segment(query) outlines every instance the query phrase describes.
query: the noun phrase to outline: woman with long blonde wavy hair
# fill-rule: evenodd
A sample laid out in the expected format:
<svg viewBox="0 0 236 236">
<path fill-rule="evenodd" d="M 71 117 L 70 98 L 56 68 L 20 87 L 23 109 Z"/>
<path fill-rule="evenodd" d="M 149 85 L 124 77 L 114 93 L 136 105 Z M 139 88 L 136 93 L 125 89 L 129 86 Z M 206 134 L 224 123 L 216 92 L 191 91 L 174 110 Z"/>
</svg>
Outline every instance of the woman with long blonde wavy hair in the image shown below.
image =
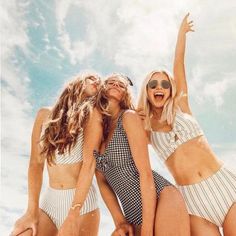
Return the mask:
<svg viewBox="0 0 236 236">
<path fill-rule="evenodd" d="M 93 157 L 93 150 L 98 150 L 100 144 L 101 128 L 96 121 L 100 119 L 99 113 L 95 109 L 96 96 L 100 86 L 100 79 L 98 75 L 94 74 L 84 74 L 78 76 L 66 85 L 62 93 L 56 103 L 51 109 L 43 108 L 39 110 L 34 125 L 32 133 L 31 152 L 28 174 L 28 206 L 26 212 L 20 219 L 16 221 L 14 229 L 11 235 L 22 235 L 20 236 L 32 235 L 45 236 L 62 235 L 67 236 L 86 235 L 96 236 L 98 232 L 99 222 L 100 215 L 97 202 L 97 194 L 92 182 L 93 175 L 95 170 L 95 161 Z M 46 160 L 49 178 L 49 185 L 46 191 L 39 202 L 39 198 L 42 184 L 44 164 Z"/>
<path fill-rule="evenodd" d="M 149 134 L 151 144 L 157 153 L 159 158 L 164 162 L 173 176 L 180 191 L 185 201 L 190 218 L 191 230 L 191 235 L 196 236 L 221 236 L 219 228 L 223 226 L 224 236 L 232 236 L 236 235 L 235 221 L 236 217 L 236 173 L 222 164 L 210 147 L 199 124 L 193 116 L 190 107 L 188 99 L 188 90 L 184 62 L 186 38 L 186 34 L 192 30 L 192 21 L 188 21 L 188 15 L 186 15 L 181 24 L 179 31 L 175 53 L 174 68 L 174 81 L 166 71 L 154 71 L 148 74 L 143 84 L 139 101 L 139 109 L 143 110 L 144 114 L 145 127 Z"/>
</svg>

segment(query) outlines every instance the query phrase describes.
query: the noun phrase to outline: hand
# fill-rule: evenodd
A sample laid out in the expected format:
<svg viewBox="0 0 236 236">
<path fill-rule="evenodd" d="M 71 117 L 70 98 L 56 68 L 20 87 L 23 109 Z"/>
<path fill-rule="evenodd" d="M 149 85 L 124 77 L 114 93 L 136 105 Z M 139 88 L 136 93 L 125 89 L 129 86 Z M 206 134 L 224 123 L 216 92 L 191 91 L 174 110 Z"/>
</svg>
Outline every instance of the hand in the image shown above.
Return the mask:
<svg viewBox="0 0 236 236">
<path fill-rule="evenodd" d="M 79 235 L 79 222 L 78 224 L 79 215 L 74 215 L 69 213 L 67 217 L 60 228 L 59 227 L 58 235 L 56 236 L 66 236 L 70 235 L 71 236 L 75 236 Z"/>
<path fill-rule="evenodd" d="M 38 222 L 39 214 L 33 215 L 29 213 L 27 213 L 22 216 L 22 217 L 17 220 L 14 226 L 14 228 L 10 236 L 16 236 L 24 232 L 29 229 L 32 229 L 32 235 L 35 236 L 36 236 L 37 232 L 37 228 Z"/>
<path fill-rule="evenodd" d="M 119 225 L 112 234 L 112 236 L 126 236 L 126 235 L 130 236 L 134 236 L 133 227 L 131 224 L 125 223 L 123 223 Z"/>
<path fill-rule="evenodd" d="M 143 110 L 141 109 L 137 109 L 136 111 L 141 119 L 141 120 L 145 120 L 146 116 Z"/>
<path fill-rule="evenodd" d="M 190 31 L 193 32 L 195 31 L 192 29 L 193 27 L 193 21 L 189 21 L 188 23 L 188 18 L 190 14 L 188 13 L 184 18 L 181 24 L 180 28 L 180 32 L 186 33 Z"/>
</svg>

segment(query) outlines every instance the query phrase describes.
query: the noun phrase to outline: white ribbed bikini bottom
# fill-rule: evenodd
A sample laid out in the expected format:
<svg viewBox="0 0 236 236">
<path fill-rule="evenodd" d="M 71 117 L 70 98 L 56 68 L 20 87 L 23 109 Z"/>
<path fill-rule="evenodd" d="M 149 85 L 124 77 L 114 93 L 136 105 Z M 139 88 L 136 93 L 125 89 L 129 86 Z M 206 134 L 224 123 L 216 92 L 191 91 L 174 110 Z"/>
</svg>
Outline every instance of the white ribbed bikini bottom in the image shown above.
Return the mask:
<svg viewBox="0 0 236 236">
<path fill-rule="evenodd" d="M 48 187 L 48 188 L 45 193 L 44 193 L 40 203 L 40 208 L 49 216 L 56 226 L 59 229 L 62 224 L 67 216 L 72 204 L 75 192 L 76 189 L 69 189 L 61 190 Z M 80 215 L 82 215 L 94 210 L 99 207 L 98 206 L 97 199 L 97 195 L 95 187 L 92 185 L 90 188 L 89 192 L 80 211 Z"/>
<path fill-rule="evenodd" d="M 178 188 L 182 194 L 186 204 L 188 211 L 189 215 L 194 215 L 205 219 L 213 223 L 218 226 L 222 226 L 225 218 L 228 212 L 231 207 L 236 201 L 236 174 L 224 167 L 221 167 L 218 171 L 211 176 L 205 179 L 200 182 L 195 184 L 182 186 L 178 186 Z"/>
</svg>

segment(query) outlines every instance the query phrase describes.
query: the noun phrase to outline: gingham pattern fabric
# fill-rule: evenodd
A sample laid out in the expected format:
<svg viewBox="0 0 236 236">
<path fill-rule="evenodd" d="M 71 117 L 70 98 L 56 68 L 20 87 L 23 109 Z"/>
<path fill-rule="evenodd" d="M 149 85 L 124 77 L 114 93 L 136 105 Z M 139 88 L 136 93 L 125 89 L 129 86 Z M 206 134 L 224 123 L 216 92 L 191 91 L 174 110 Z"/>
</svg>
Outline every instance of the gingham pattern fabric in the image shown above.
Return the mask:
<svg viewBox="0 0 236 236">
<path fill-rule="evenodd" d="M 83 160 L 82 158 L 83 146 L 83 132 L 81 131 L 77 138 L 77 140 L 74 147 L 72 147 L 70 153 L 67 150 L 63 155 L 59 155 L 57 152 L 55 155 L 55 163 L 58 164 L 72 164 L 77 163 Z"/>
<path fill-rule="evenodd" d="M 172 130 L 168 132 L 164 132 L 152 131 L 150 136 L 152 145 L 155 150 L 160 158 L 164 161 L 166 161 L 171 154 L 182 144 L 196 137 L 203 135 L 203 132 L 195 118 L 189 114 L 178 111 L 176 114 L 175 119 Z"/>
<path fill-rule="evenodd" d="M 76 189 L 67 189 L 63 190 L 55 189 L 48 187 L 47 191 L 44 194 L 41 200 L 40 204 L 40 208 L 49 216 L 56 226 L 59 229 L 62 224 L 67 216 L 72 204 L 75 192 Z M 96 188 L 92 185 L 90 189 L 82 207 L 80 211 L 80 215 L 83 215 L 98 208 Z"/>
<path fill-rule="evenodd" d="M 236 174 L 231 171 L 225 167 L 222 167 L 221 169 L 211 176 L 204 180 L 200 182 L 195 184 L 182 186 L 177 186 L 182 194 L 186 204 L 189 214 L 197 216 L 205 219 L 209 221 L 218 226 L 222 226 L 225 218 L 230 208 L 236 201 Z"/>
<path fill-rule="evenodd" d="M 119 199 L 121 203 L 125 216 L 128 222 L 132 224 L 139 225 L 142 223 L 142 208 L 141 195 L 139 175 L 138 171 L 133 160 L 130 148 L 128 141 L 122 122 L 123 111 L 118 118 L 117 125 L 114 131 L 112 138 L 108 144 L 104 154 L 100 154 L 95 151 L 94 150 L 94 154 L 96 159 L 96 168 L 103 173 L 106 179 L 113 190 Z M 156 189 L 157 197 L 159 197 L 161 192 L 165 186 L 171 185 L 172 184 L 157 173 L 153 171 L 153 175 Z"/>
</svg>

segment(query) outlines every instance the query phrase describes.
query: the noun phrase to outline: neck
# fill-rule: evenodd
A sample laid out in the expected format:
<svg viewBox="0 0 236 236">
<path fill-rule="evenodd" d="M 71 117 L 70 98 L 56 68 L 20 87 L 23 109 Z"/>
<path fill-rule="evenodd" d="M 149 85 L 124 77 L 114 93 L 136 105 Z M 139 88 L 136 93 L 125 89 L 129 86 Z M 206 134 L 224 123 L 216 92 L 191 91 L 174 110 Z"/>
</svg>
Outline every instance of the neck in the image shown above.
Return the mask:
<svg viewBox="0 0 236 236">
<path fill-rule="evenodd" d="M 121 110 L 120 106 L 118 101 L 112 99 L 112 100 L 109 101 L 108 110 L 111 115 L 112 119 L 116 119 Z"/>
<path fill-rule="evenodd" d="M 154 118 L 158 120 L 160 120 L 163 109 L 164 108 L 157 108 L 153 109 L 152 113 L 153 111 L 153 118 Z"/>
</svg>

